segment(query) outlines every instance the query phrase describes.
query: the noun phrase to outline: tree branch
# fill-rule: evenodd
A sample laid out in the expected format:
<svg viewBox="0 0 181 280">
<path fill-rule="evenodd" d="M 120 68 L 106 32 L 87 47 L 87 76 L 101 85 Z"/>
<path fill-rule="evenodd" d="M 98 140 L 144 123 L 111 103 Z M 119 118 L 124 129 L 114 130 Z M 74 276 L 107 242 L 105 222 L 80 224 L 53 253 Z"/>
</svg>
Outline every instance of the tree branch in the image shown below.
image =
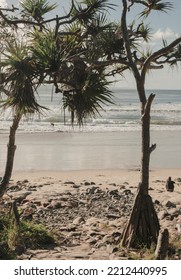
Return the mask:
<svg viewBox="0 0 181 280">
<path fill-rule="evenodd" d="M 128 11 L 130 11 L 130 9 L 135 3 L 144 5 L 144 6 L 148 7 L 148 4 L 144 1 L 128 0 L 131 2 L 131 3 L 128 8 Z"/>
<path fill-rule="evenodd" d="M 149 149 L 149 153 L 151 154 L 156 148 L 156 144 L 152 144 L 150 148 Z"/>
<path fill-rule="evenodd" d="M 129 33 L 127 27 L 126 19 L 127 13 L 127 2 L 126 0 L 122 0 L 123 6 L 123 8 L 121 20 L 121 26 L 122 34 L 128 59 L 129 63 L 135 77 L 136 81 L 139 81 L 140 79 L 140 74 L 136 64 L 134 62 L 132 56 L 130 42 Z"/>
<path fill-rule="evenodd" d="M 146 59 L 143 65 L 143 67 L 141 73 L 141 77 L 144 81 L 145 79 L 146 73 L 149 68 L 150 64 L 158 58 L 162 56 L 167 54 L 168 53 L 176 46 L 181 42 L 181 37 L 179 37 L 170 44 L 167 46 L 155 52 Z"/>
<path fill-rule="evenodd" d="M 12 8 L 0 8 L 0 11 L 13 12 L 16 10 L 20 10 L 17 8 L 13 6 L 15 5 L 12 5 Z"/>
<path fill-rule="evenodd" d="M 148 115 L 150 114 L 151 105 L 155 96 L 155 94 L 151 93 L 148 98 L 144 108 L 144 114 L 143 112 L 142 118 L 143 118 Z"/>
<path fill-rule="evenodd" d="M 77 16 L 72 17 L 72 19 L 67 21 L 65 19 L 69 19 L 71 15 L 72 10 L 74 6 L 74 1 L 72 0 L 72 5 L 70 10 L 68 14 L 64 16 L 60 17 L 57 17 L 46 20 L 40 21 L 42 22 L 31 21 L 33 20 L 17 19 L 10 19 L 1 11 L 9 11 L 14 12 L 15 9 L 18 10 L 18 8 L 14 8 L 14 5 L 12 9 L 1 9 L 0 7 L 0 17 L 7 23 L 11 25 L 26 24 L 24 25 L 28 24 L 31 25 L 38 26 L 53 22 L 54 21 L 58 22 L 58 27 L 59 29 L 60 25 L 67 24 L 71 23 L 77 19 Z M 62 21 L 61 24 L 59 21 Z M 61 20 L 65 20 L 66 21 L 64 21 Z"/>
</svg>

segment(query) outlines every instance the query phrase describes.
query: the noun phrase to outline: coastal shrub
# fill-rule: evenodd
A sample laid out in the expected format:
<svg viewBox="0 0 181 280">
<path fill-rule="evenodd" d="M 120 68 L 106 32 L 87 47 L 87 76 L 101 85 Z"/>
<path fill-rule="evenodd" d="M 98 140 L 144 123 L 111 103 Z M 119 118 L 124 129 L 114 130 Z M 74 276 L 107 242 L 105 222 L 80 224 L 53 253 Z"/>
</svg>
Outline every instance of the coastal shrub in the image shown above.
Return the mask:
<svg viewBox="0 0 181 280">
<path fill-rule="evenodd" d="M 173 260 L 173 259 L 177 259 L 181 260 L 181 234 L 176 235 L 172 240 L 171 240 L 168 252 L 168 259 Z"/>
<path fill-rule="evenodd" d="M 30 222 L 25 221 L 21 221 L 19 226 L 15 226 L 13 217 L 8 217 L 8 215 L 2 215 L 0 218 L 0 258 L 1 260 L 10 259 L 15 259 L 17 255 L 22 254 L 27 248 L 32 249 L 43 248 L 50 245 L 54 244 L 55 242 L 53 235 L 48 232 L 46 228 L 42 225 L 37 225 Z"/>
<path fill-rule="evenodd" d="M 23 221 L 22 223 L 21 221 L 21 238 L 24 243 L 24 244 L 26 247 L 27 248 L 35 249 L 37 248 L 41 248 L 48 245 L 56 243 L 55 242 L 53 237 L 42 224 L 34 224 L 31 222 L 27 222 Z"/>
</svg>

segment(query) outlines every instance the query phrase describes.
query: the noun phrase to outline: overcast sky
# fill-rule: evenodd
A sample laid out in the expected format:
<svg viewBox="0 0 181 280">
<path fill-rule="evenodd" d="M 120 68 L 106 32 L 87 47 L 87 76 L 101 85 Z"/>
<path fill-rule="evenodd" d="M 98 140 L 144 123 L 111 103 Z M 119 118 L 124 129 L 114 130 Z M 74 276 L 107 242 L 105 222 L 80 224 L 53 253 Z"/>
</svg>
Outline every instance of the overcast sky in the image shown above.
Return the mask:
<svg viewBox="0 0 181 280">
<path fill-rule="evenodd" d="M 181 0 L 173 0 L 172 2 L 175 8 L 167 13 L 163 13 L 153 12 L 147 21 L 152 29 L 152 40 L 150 46 L 155 48 L 156 50 L 159 46 L 159 44 L 162 39 L 163 38 L 170 42 L 177 37 L 181 35 L 181 21 L 180 17 L 181 13 Z M 154 89 L 167 89 L 165 88 L 174 89 L 181 89 L 181 65 L 179 69 L 173 70 L 168 69 L 162 70 L 156 70 L 151 72 L 148 77 L 146 82 L 147 88 Z M 55 13 L 58 14 L 62 14 L 63 11 L 68 11 L 71 1 L 69 0 L 62 0 L 56 1 L 50 0 L 49 3 L 58 3 L 58 7 Z M 110 3 L 116 4 L 117 6 L 115 10 L 110 12 L 110 18 L 116 21 L 119 21 L 121 12 L 121 0 L 110 0 Z M 134 80 L 129 74 L 124 81 L 123 78 L 119 84 L 122 87 L 134 88 L 135 86 Z M 0 6 L 3 7 L 8 4 L 9 5 L 13 4 L 16 6 L 19 1 L 13 0 L 0 0 Z M 138 8 L 134 8 L 129 14 L 128 20 L 132 21 L 139 10 L 139 4 Z"/>
</svg>

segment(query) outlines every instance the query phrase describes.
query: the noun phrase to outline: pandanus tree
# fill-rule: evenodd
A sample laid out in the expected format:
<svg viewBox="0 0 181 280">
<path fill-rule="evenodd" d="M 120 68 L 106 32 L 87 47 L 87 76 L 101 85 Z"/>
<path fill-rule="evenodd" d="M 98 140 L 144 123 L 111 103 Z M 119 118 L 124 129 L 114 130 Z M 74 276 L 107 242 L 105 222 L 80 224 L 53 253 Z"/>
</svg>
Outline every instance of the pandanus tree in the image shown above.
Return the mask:
<svg viewBox="0 0 181 280">
<path fill-rule="evenodd" d="M 22 0 L 20 3 L 22 7 L 21 16 L 19 19 L 15 16 L 9 17 L 3 13 L 3 9 L 0 9 L 0 16 L 5 23 L 14 29 L 18 29 L 21 24 L 25 27 L 23 33 L 28 44 L 18 43 L 19 38 L 10 43 L 6 44 L 1 65 L 1 92 L 3 92 L 5 97 L 1 102 L 1 106 L 5 109 L 9 107 L 13 108 L 13 123 L 10 129 L 7 157 L 5 172 L 0 185 L 0 197 L 2 197 L 6 190 L 12 173 L 15 151 L 15 134 L 22 116 L 39 112 L 43 109 L 36 101 L 35 95 L 38 85 L 45 83 L 51 83 L 55 85 L 55 92 L 62 92 L 64 99 L 64 107 L 71 111 L 72 119 L 74 123 L 76 115 L 77 123 L 82 124 L 84 119 L 88 116 L 94 116 L 98 111 L 102 103 L 110 102 L 111 93 L 108 88 L 109 82 L 106 81 L 104 70 L 104 66 L 96 67 L 92 64 L 93 56 L 95 53 L 95 42 L 96 36 L 100 31 L 107 27 L 99 26 L 100 19 L 96 20 L 98 13 L 109 7 L 108 1 L 102 0 L 93 0 L 85 1 L 83 6 L 76 4 L 72 1 L 72 6 L 69 13 L 65 16 L 46 20 L 44 18 L 45 13 L 55 8 L 55 5 L 49 5 L 46 0 L 36 1 Z M 14 8 L 6 10 L 14 13 Z M 97 22 L 96 27 L 91 23 Z M 91 38 L 95 40 L 91 45 Z M 73 31 L 72 23 L 75 27 Z"/>
<path fill-rule="evenodd" d="M 135 200 L 130 218 L 123 232 L 122 243 L 123 246 L 132 247 L 140 246 L 141 245 L 150 247 L 151 243 L 156 243 L 160 228 L 158 218 L 154 208 L 152 200 L 149 194 L 149 173 L 150 155 L 156 149 L 156 144 L 150 145 L 150 112 L 152 103 L 155 97 L 155 93 L 152 93 L 148 96 L 146 95 L 145 86 L 146 77 L 150 69 L 162 69 L 166 63 L 172 65 L 180 61 L 181 57 L 180 46 L 181 38 L 179 37 L 169 44 L 165 45 L 157 51 L 149 52 L 143 55 L 139 42 L 140 38 L 149 42 L 149 28 L 144 25 L 144 21 L 149 14 L 155 10 L 165 12 L 172 8 L 172 3 L 159 0 L 139 1 L 133 1 L 122 0 L 122 12 L 120 25 L 115 35 L 119 39 L 123 40 L 125 57 L 119 60 L 123 67 L 123 72 L 125 67 L 131 71 L 135 79 L 136 87 L 141 108 L 141 125 L 142 133 L 141 144 L 142 148 L 141 169 L 140 174 L 141 176 L 137 194 Z M 127 23 L 127 16 L 130 10 L 134 9 L 135 5 L 143 6 L 143 10 L 140 15 L 137 25 Z"/>
<path fill-rule="evenodd" d="M 30 28 L 37 28 L 41 29 L 41 21 L 43 21 L 43 16 L 48 12 L 54 9 L 56 5 L 49 5 L 46 1 L 43 0 L 39 1 L 20 1 L 22 8 L 22 17 L 19 21 L 16 16 L 7 18 L 3 11 L 15 14 L 14 13 L 18 9 L 13 6 L 9 9 L 0 8 L 0 15 L 2 19 L 1 25 L 1 33 L 3 34 L 1 60 L 0 64 L 1 72 L 0 88 L 2 97 L 1 100 L 1 106 L 5 111 L 8 107 L 12 109 L 13 119 L 9 134 L 9 139 L 7 147 L 7 154 L 5 171 L 0 184 L 0 198 L 6 192 L 12 172 L 16 147 L 15 143 L 16 133 L 17 130 L 22 117 L 30 114 L 41 113 L 44 107 L 40 106 L 36 100 L 37 89 L 40 84 L 36 63 L 33 60 L 27 41 L 26 29 L 19 32 L 18 24 L 22 24 L 29 25 Z M 8 37 L 4 35 L 8 33 Z M 27 17 L 26 20 L 23 18 Z M 34 22 L 33 24 L 32 18 Z"/>
<path fill-rule="evenodd" d="M 149 191 L 149 175 L 150 155 L 156 149 L 156 144 L 150 145 L 150 116 L 152 103 L 155 97 L 154 92 L 147 96 L 145 86 L 146 77 L 149 72 L 154 69 L 162 69 L 167 64 L 171 66 L 176 65 L 181 59 L 181 36 L 168 44 L 163 39 L 163 47 L 156 51 L 145 50 L 143 42 L 149 43 L 150 39 L 150 27 L 145 23 L 148 16 L 155 10 L 158 12 L 166 12 L 173 7 L 172 3 L 160 0 L 138 1 L 134 0 L 130 1 L 126 0 L 122 0 L 122 8 L 120 24 L 113 24 L 106 31 L 104 30 L 97 38 L 97 43 L 102 51 L 102 59 L 98 61 L 94 61 L 94 66 L 97 65 L 97 69 L 101 66 L 112 66 L 112 75 L 117 74 L 124 75 L 125 71 L 131 72 L 135 80 L 136 87 L 140 104 L 141 122 L 141 129 L 142 133 L 141 142 L 141 157 L 140 180 L 138 187 L 138 191 L 134 203 L 131 215 L 124 229 L 122 236 L 122 245 L 127 247 L 148 246 L 157 242 L 160 226 L 159 222 Z M 130 23 L 127 22 L 129 12 L 137 5 L 143 8 L 137 18 Z"/>
<path fill-rule="evenodd" d="M 35 66 L 28 53 L 26 44 L 18 43 L 15 39 L 5 45 L 5 50 L 3 56 L 3 61 L 1 61 L 1 92 L 3 93 L 3 97 L 1 101 L 1 106 L 4 110 L 8 108 L 12 108 L 13 119 L 12 124 L 10 128 L 9 139 L 7 149 L 7 154 L 6 165 L 4 175 L 0 184 L 0 197 L 2 197 L 7 188 L 12 173 L 14 160 L 15 150 L 16 150 L 15 139 L 17 129 L 22 116 L 26 116 L 28 114 L 33 114 L 36 112 L 40 113 L 43 108 L 37 102 L 35 96 L 37 84 L 36 87 L 33 82 L 36 76 Z"/>
</svg>

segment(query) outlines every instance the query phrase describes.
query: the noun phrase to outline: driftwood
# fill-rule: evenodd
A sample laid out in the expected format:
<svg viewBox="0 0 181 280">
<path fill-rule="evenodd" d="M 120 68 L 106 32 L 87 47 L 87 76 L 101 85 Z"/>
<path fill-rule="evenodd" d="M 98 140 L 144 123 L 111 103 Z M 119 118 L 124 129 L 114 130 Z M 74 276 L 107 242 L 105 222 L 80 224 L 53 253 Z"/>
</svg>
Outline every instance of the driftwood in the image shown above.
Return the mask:
<svg viewBox="0 0 181 280">
<path fill-rule="evenodd" d="M 168 250 L 169 240 L 169 234 L 168 229 L 163 229 L 165 230 L 160 230 L 158 238 L 157 245 L 155 252 L 155 258 L 158 260 L 164 260 L 166 258 Z"/>
</svg>

